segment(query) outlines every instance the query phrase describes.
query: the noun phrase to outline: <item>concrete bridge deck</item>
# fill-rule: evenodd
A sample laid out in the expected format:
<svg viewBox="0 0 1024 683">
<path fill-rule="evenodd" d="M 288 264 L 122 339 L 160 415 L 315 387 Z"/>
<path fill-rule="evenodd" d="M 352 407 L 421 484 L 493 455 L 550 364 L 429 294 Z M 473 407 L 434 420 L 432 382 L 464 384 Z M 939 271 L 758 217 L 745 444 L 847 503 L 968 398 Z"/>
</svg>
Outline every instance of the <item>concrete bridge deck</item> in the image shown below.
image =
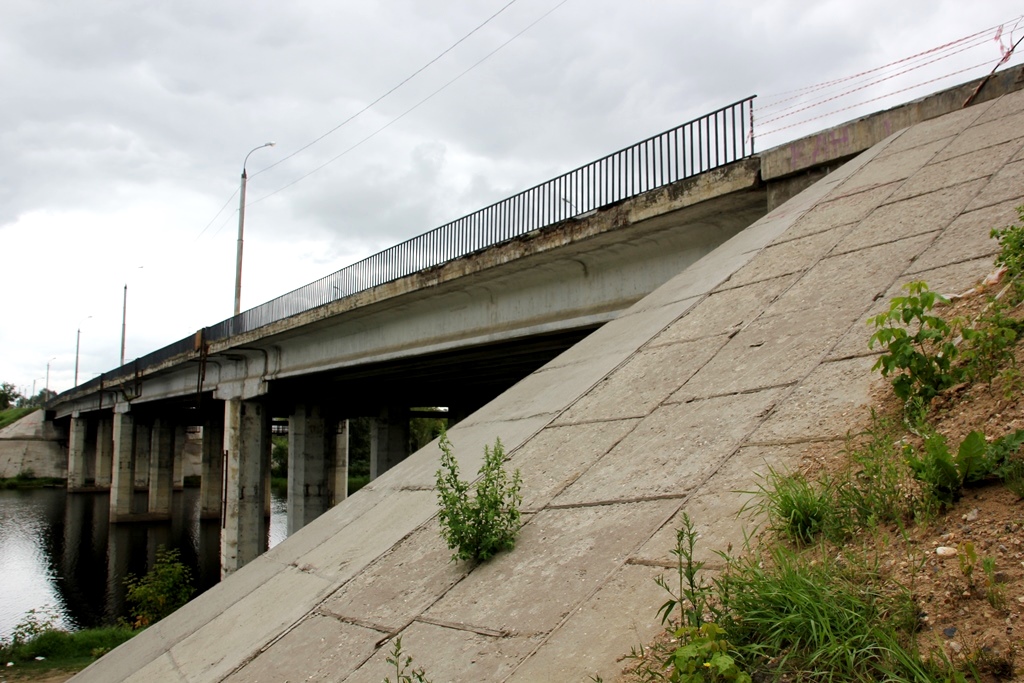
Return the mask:
<svg viewBox="0 0 1024 683">
<path fill-rule="evenodd" d="M 449 432 L 464 473 L 478 469 L 484 446 L 500 436 L 524 480 L 525 522 L 516 549 L 478 567 L 452 562 L 438 535 L 433 477 L 439 457 L 435 446 L 425 448 L 168 618 L 83 671 L 75 681 L 374 681 L 385 678 L 388 639 L 401 634 L 405 650 L 437 681 L 582 681 L 595 674 L 614 681 L 621 666 L 615 658 L 657 631 L 654 613 L 663 596 L 652 579 L 665 569 L 679 514 L 687 511 L 700 527 L 704 553 L 743 540 L 734 515 L 754 472 L 796 461 L 804 444 L 841 440 L 852 416 L 866 408 L 873 377 L 866 322 L 908 280 L 923 279 L 940 291 L 964 290 L 989 271 L 996 248 L 988 230 L 1012 223 L 1024 198 L 1024 93 L 1018 92 L 897 131 L 758 221 L 472 415 Z"/>
</svg>

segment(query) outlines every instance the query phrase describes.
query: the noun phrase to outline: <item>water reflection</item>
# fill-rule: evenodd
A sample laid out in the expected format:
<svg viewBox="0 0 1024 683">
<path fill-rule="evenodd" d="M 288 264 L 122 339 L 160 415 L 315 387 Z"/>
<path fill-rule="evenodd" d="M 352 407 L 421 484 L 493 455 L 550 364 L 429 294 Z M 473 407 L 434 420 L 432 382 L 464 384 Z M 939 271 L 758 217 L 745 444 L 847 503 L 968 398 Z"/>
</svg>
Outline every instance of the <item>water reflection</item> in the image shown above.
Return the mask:
<svg viewBox="0 0 1024 683">
<path fill-rule="evenodd" d="M 85 493 L 70 495 L 58 488 L 21 491 L 0 491 L 0 640 L 9 638 L 14 627 L 32 610 L 54 614 L 60 627 L 72 629 L 96 626 L 127 617 L 124 580 L 130 573 L 141 577 L 153 563 L 158 546 L 178 549 L 182 561 L 190 567 L 199 593 L 219 581 L 220 525 L 216 520 L 199 520 L 199 490 L 191 489 L 174 493 L 171 522 L 109 524 L 109 496 L 105 493 Z M 286 499 L 272 496 L 272 512 L 268 536 L 270 548 L 286 537 Z"/>
</svg>

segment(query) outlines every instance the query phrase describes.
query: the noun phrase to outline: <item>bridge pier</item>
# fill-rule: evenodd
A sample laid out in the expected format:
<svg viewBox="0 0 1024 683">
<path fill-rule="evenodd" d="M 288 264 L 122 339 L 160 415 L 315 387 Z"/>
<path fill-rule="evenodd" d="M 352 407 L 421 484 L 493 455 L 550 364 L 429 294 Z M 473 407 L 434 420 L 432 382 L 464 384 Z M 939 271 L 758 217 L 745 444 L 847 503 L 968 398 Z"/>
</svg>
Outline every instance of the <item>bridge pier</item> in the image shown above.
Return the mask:
<svg viewBox="0 0 1024 683">
<path fill-rule="evenodd" d="M 86 448 L 88 428 L 88 418 L 78 415 L 73 415 L 70 422 L 68 449 L 68 459 L 67 490 L 72 491 L 79 490 L 85 487 L 86 469 Z"/>
<path fill-rule="evenodd" d="M 97 488 L 110 489 L 112 481 L 113 431 L 113 421 L 111 416 L 105 416 L 98 420 L 97 427 L 95 453 L 95 479 L 94 483 Z"/>
<path fill-rule="evenodd" d="M 338 422 L 332 461 L 330 469 L 331 480 L 330 493 L 330 507 L 336 505 L 347 498 L 348 492 L 349 460 L 349 438 L 350 432 L 348 419 L 343 419 Z"/>
<path fill-rule="evenodd" d="M 328 510 L 330 497 L 328 468 L 333 458 L 331 452 L 335 446 L 336 422 L 324 417 L 320 405 L 298 404 L 289 419 L 287 528 L 289 536 Z"/>
<path fill-rule="evenodd" d="M 222 413 L 220 418 L 209 417 L 203 422 L 201 466 L 200 497 L 200 518 L 205 519 L 220 519 L 222 512 L 223 497 L 224 455 L 224 426 Z"/>
<path fill-rule="evenodd" d="M 175 437 L 175 426 L 166 418 L 160 417 L 155 420 L 152 427 L 150 456 L 148 502 L 147 512 L 149 517 L 170 518 L 172 493 L 174 481 Z"/>
<path fill-rule="evenodd" d="M 134 422 L 135 436 L 134 441 L 135 445 L 134 460 L 135 458 L 134 488 L 148 489 L 149 480 L 152 426 L 150 421 L 139 419 Z"/>
<path fill-rule="evenodd" d="M 110 522 L 122 521 L 130 517 L 132 510 L 132 502 L 135 480 L 135 429 L 133 417 L 128 413 L 115 411 L 113 418 L 112 448 L 113 452 L 112 479 L 110 495 Z"/>
<path fill-rule="evenodd" d="M 381 411 L 378 417 L 371 419 L 370 452 L 370 479 L 373 480 L 405 459 L 409 454 L 409 412 L 407 408 L 394 406 L 389 406 Z"/>
<path fill-rule="evenodd" d="M 226 496 L 221 535 L 221 575 L 227 576 L 254 559 L 267 548 L 267 522 L 265 514 L 266 480 L 269 475 L 271 440 L 270 418 L 265 406 L 256 400 L 228 399 L 225 403 L 224 428 L 226 459 Z"/>
</svg>

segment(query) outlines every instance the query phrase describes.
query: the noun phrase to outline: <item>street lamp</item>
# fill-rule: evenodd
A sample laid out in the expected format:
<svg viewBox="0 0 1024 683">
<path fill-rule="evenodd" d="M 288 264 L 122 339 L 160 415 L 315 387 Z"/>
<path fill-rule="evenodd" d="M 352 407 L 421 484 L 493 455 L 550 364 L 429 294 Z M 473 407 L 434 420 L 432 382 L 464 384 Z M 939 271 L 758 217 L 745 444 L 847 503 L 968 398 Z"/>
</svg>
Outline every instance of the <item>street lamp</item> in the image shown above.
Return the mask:
<svg viewBox="0 0 1024 683">
<path fill-rule="evenodd" d="M 47 361 L 46 370 L 46 375 L 45 390 L 48 394 L 49 390 L 49 384 L 50 366 L 51 362 L 58 357 L 53 357 Z"/>
<path fill-rule="evenodd" d="M 76 347 L 75 362 L 74 385 L 76 388 L 78 385 L 79 360 L 80 342 L 81 324 L 87 320 L 93 317 L 90 315 L 80 321 L 78 327 L 76 335 Z"/>
<path fill-rule="evenodd" d="M 122 326 L 121 343 L 120 366 L 124 366 L 125 362 L 126 323 L 127 299 L 127 291 L 128 287 L 127 282 L 124 284 L 123 303 Z M 144 268 L 144 266 L 139 266 L 138 269 Z"/>
<path fill-rule="evenodd" d="M 247 180 L 246 167 L 247 161 L 250 155 L 257 150 L 266 147 L 273 146 L 277 143 L 271 141 L 254 148 L 247 154 L 243 163 L 243 169 L 241 175 L 238 231 L 236 265 L 236 273 L 234 303 L 234 315 L 237 316 L 240 312 L 241 282 L 244 219 L 246 188 Z"/>
</svg>

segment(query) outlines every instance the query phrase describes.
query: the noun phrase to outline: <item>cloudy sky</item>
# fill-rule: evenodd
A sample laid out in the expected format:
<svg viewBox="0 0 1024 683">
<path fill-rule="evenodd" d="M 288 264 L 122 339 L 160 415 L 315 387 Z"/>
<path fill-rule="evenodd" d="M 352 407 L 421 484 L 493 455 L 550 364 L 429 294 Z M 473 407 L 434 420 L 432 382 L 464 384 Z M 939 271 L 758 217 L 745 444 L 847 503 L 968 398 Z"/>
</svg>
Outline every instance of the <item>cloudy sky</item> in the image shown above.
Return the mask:
<svg viewBox="0 0 1024 683">
<path fill-rule="evenodd" d="M 27 391 L 44 387 L 48 363 L 50 387 L 60 392 L 73 386 L 77 332 L 81 329 L 79 382 L 119 365 L 123 291 L 127 288 L 127 359 L 135 358 L 230 316 L 232 312 L 239 176 L 246 153 L 268 140 L 278 143 L 249 156 L 242 306 L 247 309 L 381 250 L 546 179 L 748 95 L 757 94 L 759 149 L 988 73 L 1000 58 L 1000 49 L 1024 34 L 1020 3 L 1007 0 L 804 1 L 534 0 L 382 0 L 378 2 L 192 0 L 5 0 L 0 6 L 0 252 L 3 271 L 0 323 L 0 378 Z M 846 79 L 816 90 L 800 90 L 837 79 Z"/>
</svg>

